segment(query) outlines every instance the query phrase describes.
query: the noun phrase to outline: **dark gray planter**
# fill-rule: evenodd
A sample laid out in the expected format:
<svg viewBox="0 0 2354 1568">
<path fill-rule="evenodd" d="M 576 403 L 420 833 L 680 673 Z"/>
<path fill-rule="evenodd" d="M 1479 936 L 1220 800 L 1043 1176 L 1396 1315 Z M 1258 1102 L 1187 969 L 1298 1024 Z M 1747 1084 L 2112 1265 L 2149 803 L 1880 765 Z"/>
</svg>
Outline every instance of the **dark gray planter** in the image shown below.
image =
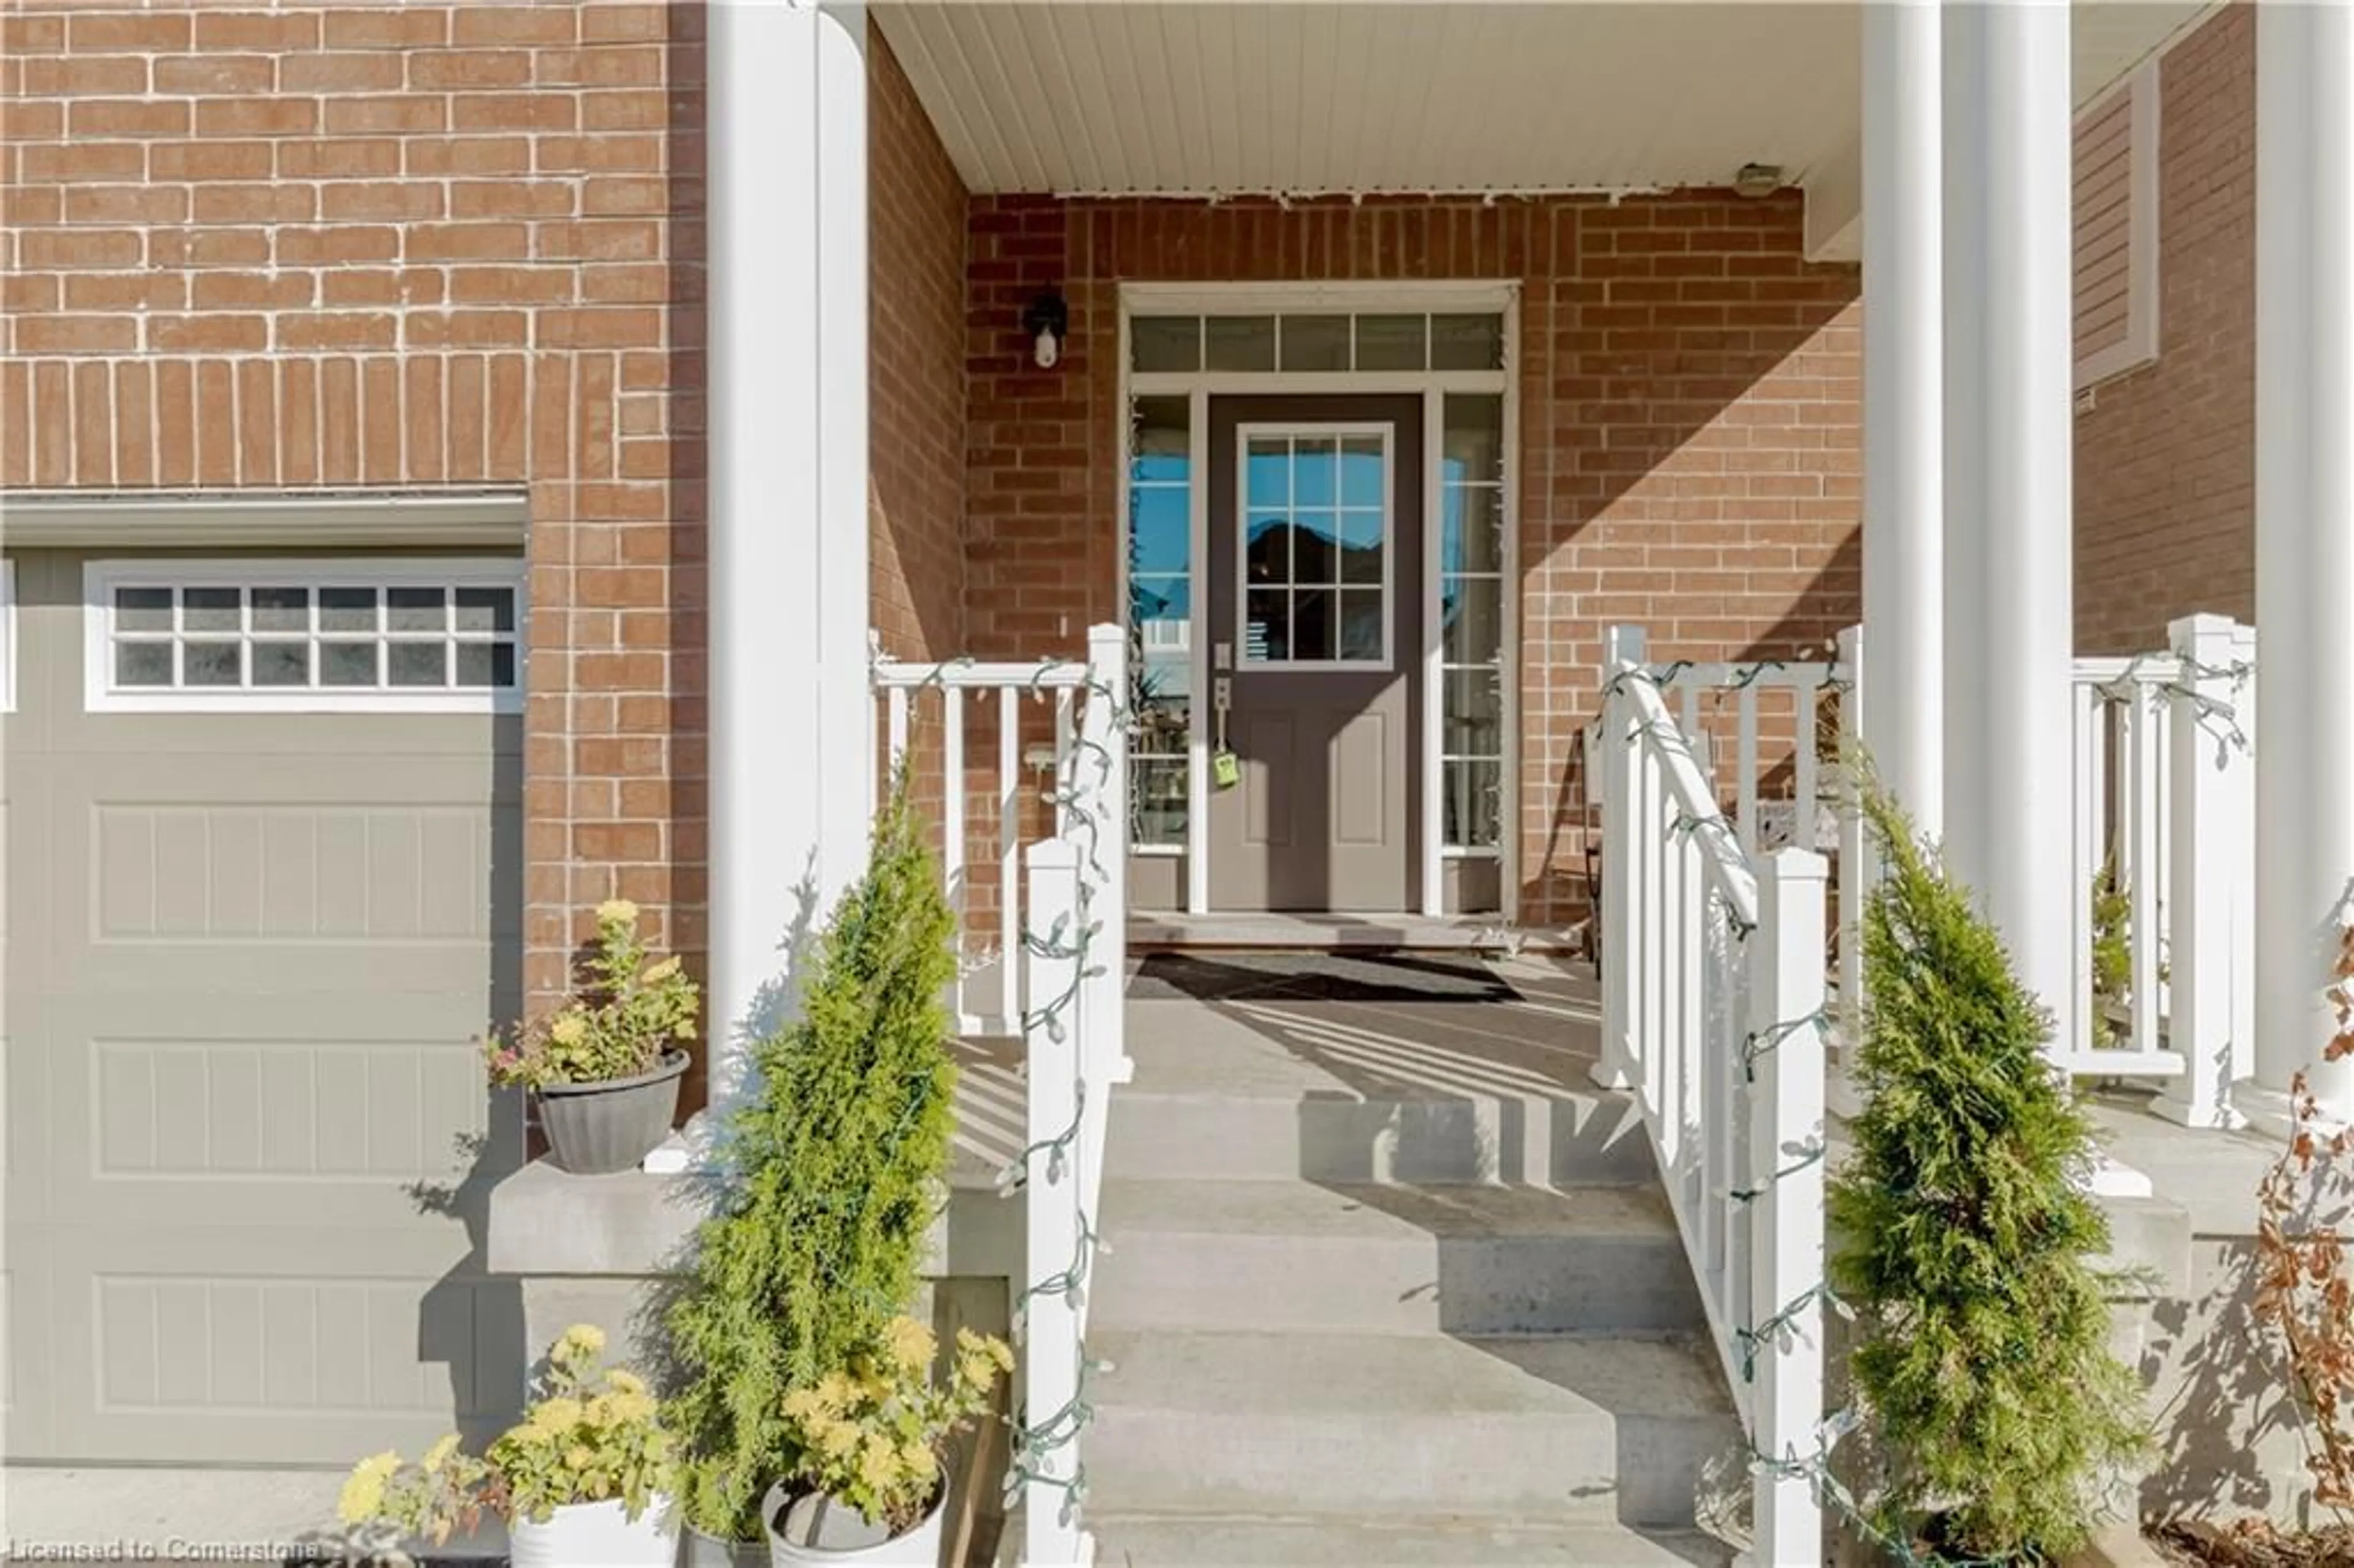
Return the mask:
<svg viewBox="0 0 2354 1568">
<path fill-rule="evenodd" d="M 685 1051 L 673 1051 L 652 1071 L 628 1078 L 596 1083 L 545 1086 L 538 1089 L 541 1123 L 551 1143 L 551 1160 L 559 1169 L 578 1175 L 603 1175 L 632 1170 L 669 1135 L 674 1121 L 681 1078 L 690 1060 Z"/>
</svg>

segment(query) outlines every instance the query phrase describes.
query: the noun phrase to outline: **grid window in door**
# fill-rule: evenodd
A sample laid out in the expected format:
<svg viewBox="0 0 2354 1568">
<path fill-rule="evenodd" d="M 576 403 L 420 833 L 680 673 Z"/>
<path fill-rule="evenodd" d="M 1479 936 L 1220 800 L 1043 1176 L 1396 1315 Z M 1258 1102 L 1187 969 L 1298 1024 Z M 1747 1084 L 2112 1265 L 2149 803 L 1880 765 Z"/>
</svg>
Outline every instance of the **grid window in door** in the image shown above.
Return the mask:
<svg viewBox="0 0 2354 1568">
<path fill-rule="evenodd" d="M 1191 422 L 1188 398 L 1138 397 L 1132 406 L 1127 556 L 1132 713 L 1130 752 L 1131 832 L 1137 846 L 1181 849 L 1186 842 L 1189 810 L 1193 607 Z"/>
<path fill-rule="evenodd" d="M 1390 427 L 1366 425 L 1288 428 L 1243 427 L 1239 558 L 1243 663 L 1259 668 L 1387 668 L 1393 657 L 1390 606 L 1392 459 Z"/>
</svg>

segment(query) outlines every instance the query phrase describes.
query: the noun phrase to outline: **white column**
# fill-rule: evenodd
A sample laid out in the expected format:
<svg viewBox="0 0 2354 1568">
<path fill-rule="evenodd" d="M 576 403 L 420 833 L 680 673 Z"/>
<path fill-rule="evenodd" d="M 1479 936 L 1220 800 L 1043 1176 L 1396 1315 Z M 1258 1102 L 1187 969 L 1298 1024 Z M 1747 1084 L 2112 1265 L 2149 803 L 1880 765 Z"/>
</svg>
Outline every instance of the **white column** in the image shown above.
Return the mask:
<svg viewBox="0 0 2354 1568">
<path fill-rule="evenodd" d="M 1882 781 L 1929 836 L 1942 832 L 1944 478 L 1941 14 L 1937 0 L 1894 0 L 1863 6 L 1863 606 L 1871 635 L 1863 641 L 1861 689 L 1872 694 L 1863 716 L 1863 742 Z"/>
<path fill-rule="evenodd" d="M 2305 1067 L 2327 1111 L 2354 1117 L 2354 1061 L 2321 1064 L 2321 1050 L 2334 1031 L 2325 992 L 2354 872 L 2354 815 L 2347 806 L 2348 779 L 2354 779 L 2354 643 L 2345 633 L 2348 607 L 2354 604 L 2354 11 L 2341 0 L 2275 3 L 2257 6 L 2257 625 L 2261 635 L 2263 742 L 2256 758 L 2257 828 L 2255 1074 L 2261 1086 L 2280 1090 Z"/>
<path fill-rule="evenodd" d="M 863 5 L 724 1 L 708 8 L 709 468 L 709 993 L 715 1104 L 741 1086 L 744 1043 L 791 1008 L 791 942 L 799 927 L 822 924 L 836 895 L 860 869 L 871 802 L 873 759 L 868 754 L 868 250 L 865 26 Z"/>
<path fill-rule="evenodd" d="M 1947 449 L 1947 676 L 1946 749 L 1946 810 L 1952 868 L 1977 890 L 2026 984 L 2053 1013 L 2055 1047 L 2072 1049 L 2076 1031 L 2070 937 L 2073 609 L 2073 306 L 2071 19 L 2067 0 L 1999 0 L 1948 8 L 1965 69 L 1948 77 L 1948 133 L 1975 137 L 1976 153 L 1949 164 L 1949 255 L 1948 290 L 1964 306 L 1949 322 L 1948 355 L 1970 360 L 1948 391 L 1964 401 Z"/>
<path fill-rule="evenodd" d="M 1958 870 L 1981 863 L 1985 820 L 1975 760 L 1984 747 L 1984 542 L 1980 533 L 1985 499 L 1983 363 L 1986 193 L 1983 11 L 1967 1 L 1942 5 L 1941 162 L 1943 172 L 1943 453 L 1941 716 L 1942 834 L 1949 863 Z"/>
</svg>

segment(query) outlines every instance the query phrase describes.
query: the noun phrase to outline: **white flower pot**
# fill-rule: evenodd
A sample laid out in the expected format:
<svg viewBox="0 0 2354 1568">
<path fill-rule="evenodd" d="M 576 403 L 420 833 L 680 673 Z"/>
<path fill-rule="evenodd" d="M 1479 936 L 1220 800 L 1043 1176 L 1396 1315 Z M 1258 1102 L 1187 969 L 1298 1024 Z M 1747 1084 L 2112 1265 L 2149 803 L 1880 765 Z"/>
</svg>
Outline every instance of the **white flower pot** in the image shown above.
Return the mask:
<svg viewBox="0 0 2354 1568">
<path fill-rule="evenodd" d="M 508 1524 L 510 1568 L 674 1568 L 678 1554 L 679 1523 L 672 1499 L 656 1493 L 635 1521 L 629 1520 L 624 1503 L 619 1499 L 559 1506 L 544 1523 L 518 1517 Z"/>
<path fill-rule="evenodd" d="M 896 1537 L 886 1536 L 882 1527 L 868 1524 L 856 1510 L 815 1493 L 789 1499 L 781 1486 L 772 1487 L 763 1502 L 762 1516 L 768 1522 L 771 1568 L 938 1568 L 947 1489 L 943 1486 L 920 1523 Z"/>
</svg>

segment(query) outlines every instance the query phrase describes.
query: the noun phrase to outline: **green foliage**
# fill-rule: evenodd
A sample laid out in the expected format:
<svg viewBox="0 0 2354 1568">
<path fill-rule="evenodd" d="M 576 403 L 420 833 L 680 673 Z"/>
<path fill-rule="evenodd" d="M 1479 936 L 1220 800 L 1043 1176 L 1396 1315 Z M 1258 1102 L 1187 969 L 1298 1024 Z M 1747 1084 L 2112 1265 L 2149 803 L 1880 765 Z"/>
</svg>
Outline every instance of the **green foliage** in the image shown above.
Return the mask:
<svg viewBox="0 0 2354 1568">
<path fill-rule="evenodd" d="M 2126 1001 L 2131 971 L 2130 923 L 2131 899 L 2118 876 L 2114 856 L 2105 862 L 2090 894 L 2093 935 L 2091 1001 L 2092 1004 L 2091 1040 L 2094 1048 L 2109 1048 L 2117 1044 L 2120 1029 L 2110 1010 Z"/>
<path fill-rule="evenodd" d="M 642 1381 L 622 1370 L 601 1371 L 599 1359 L 605 1337 L 590 1325 L 569 1329 L 552 1349 L 543 1393 L 521 1423 L 492 1443 L 486 1457 L 504 1489 L 509 1517 L 544 1522 L 559 1505 L 620 1499 L 631 1519 L 641 1516 L 657 1493 L 673 1493 L 677 1477 L 675 1445 L 659 1419 L 656 1401 Z"/>
<path fill-rule="evenodd" d="M 2094 1150 L 2092 1123 L 2041 1053 L 2051 1022 L 2014 976 L 1997 933 L 1932 861 L 1899 809 L 1876 789 L 1864 789 L 1862 803 L 1885 875 L 1868 901 L 1865 929 L 1866 1007 L 1858 1069 L 1867 1107 L 1853 1128 L 1854 1152 L 1830 1185 L 1834 1287 L 1861 1315 L 1853 1377 L 1887 1461 L 1874 1498 L 1879 1529 L 1978 1561 L 2042 1563 L 2077 1548 L 2098 1522 L 2112 1472 L 2143 1452 L 2147 1441 L 2135 1374 L 2109 1355 L 2102 1277 L 2086 1262 L 2109 1243 L 2105 1215 L 2073 1180 Z"/>
<path fill-rule="evenodd" d="M 350 1472 L 338 1499 L 338 1515 L 345 1526 L 386 1528 L 442 1545 L 456 1528 L 471 1531 L 486 1510 L 544 1523 L 559 1506 L 620 1499 L 632 1520 L 675 1488 L 677 1468 L 672 1439 L 659 1419 L 656 1402 L 643 1382 L 629 1372 L 600 1368 L 604 1334 L 591 1325 L 575 1325 L 552 1346 L 539 1397 L 518 1424 L 493 1442 L 483 1460 L 461 1453 L 455 1434 L 440 1438 L 412 1466 L 390 1451 L 363 1460 Z"/>
<path fill-rule="evenodd" d="M 942 999 L 956 972 L 952 916 L 901 775 L 875 826 L 868 869 L 834 910 L 801 1000 L 801 1018 L 753 1047 L 757 1090 L 736 1111 L 727 1150 L 734 1179 L 718 1210 L 700 1229 L 692 1273 L 667 1313 L 673 1354 L 684 1377 L 669 1413 L 694 1457 L 685 1487 L 688 1520 L 708 1534 L 745 1541 L 759 1537 L 758 1502 L 769 1484 L 794 1470 L 803 1457 L 784 1407 L 787 1395 L 847 1366 L 916 1296 L 924 1241 L 949 1159 L 954 1066 L 946 1046 L 952 1026 Z"/>
<path fill-rule="evenodd" d="M 519 1031 L 512 1042 L 493 1033 L 484 1044 L 493 1082 L 502 1087 L 610 1082 L 653 1070 L 673 1046 L 695 1038 L 700 992 L 674 956 L 655 961 L 637 932 L 639 907 L 626 899 L 611 899 L 598 906 L 598 941 L 581 966 L 581 989 L 560 1008 Z"/>
<path fill-rule="evenodd" d="M 868 1521 L 900 1534 L 918 1523 L 940 1489 L 940 1447 L 950 1435 L 990 1407 L 998 1378 L 1013 1367 L 1013 1352 L 1003 1341 L 961 1329 L 946 1383 L 934 1383 L 932 1369 L 938 1347 L 928 1328 L 904 1315 L 885 1325 L 879 1342 L 856 1351 L 845 1366 L 787 1394 L 783 1406 L 792 1438 L 803 1456 L 794 1481 L 856 1510 Z"/>
</svg>

